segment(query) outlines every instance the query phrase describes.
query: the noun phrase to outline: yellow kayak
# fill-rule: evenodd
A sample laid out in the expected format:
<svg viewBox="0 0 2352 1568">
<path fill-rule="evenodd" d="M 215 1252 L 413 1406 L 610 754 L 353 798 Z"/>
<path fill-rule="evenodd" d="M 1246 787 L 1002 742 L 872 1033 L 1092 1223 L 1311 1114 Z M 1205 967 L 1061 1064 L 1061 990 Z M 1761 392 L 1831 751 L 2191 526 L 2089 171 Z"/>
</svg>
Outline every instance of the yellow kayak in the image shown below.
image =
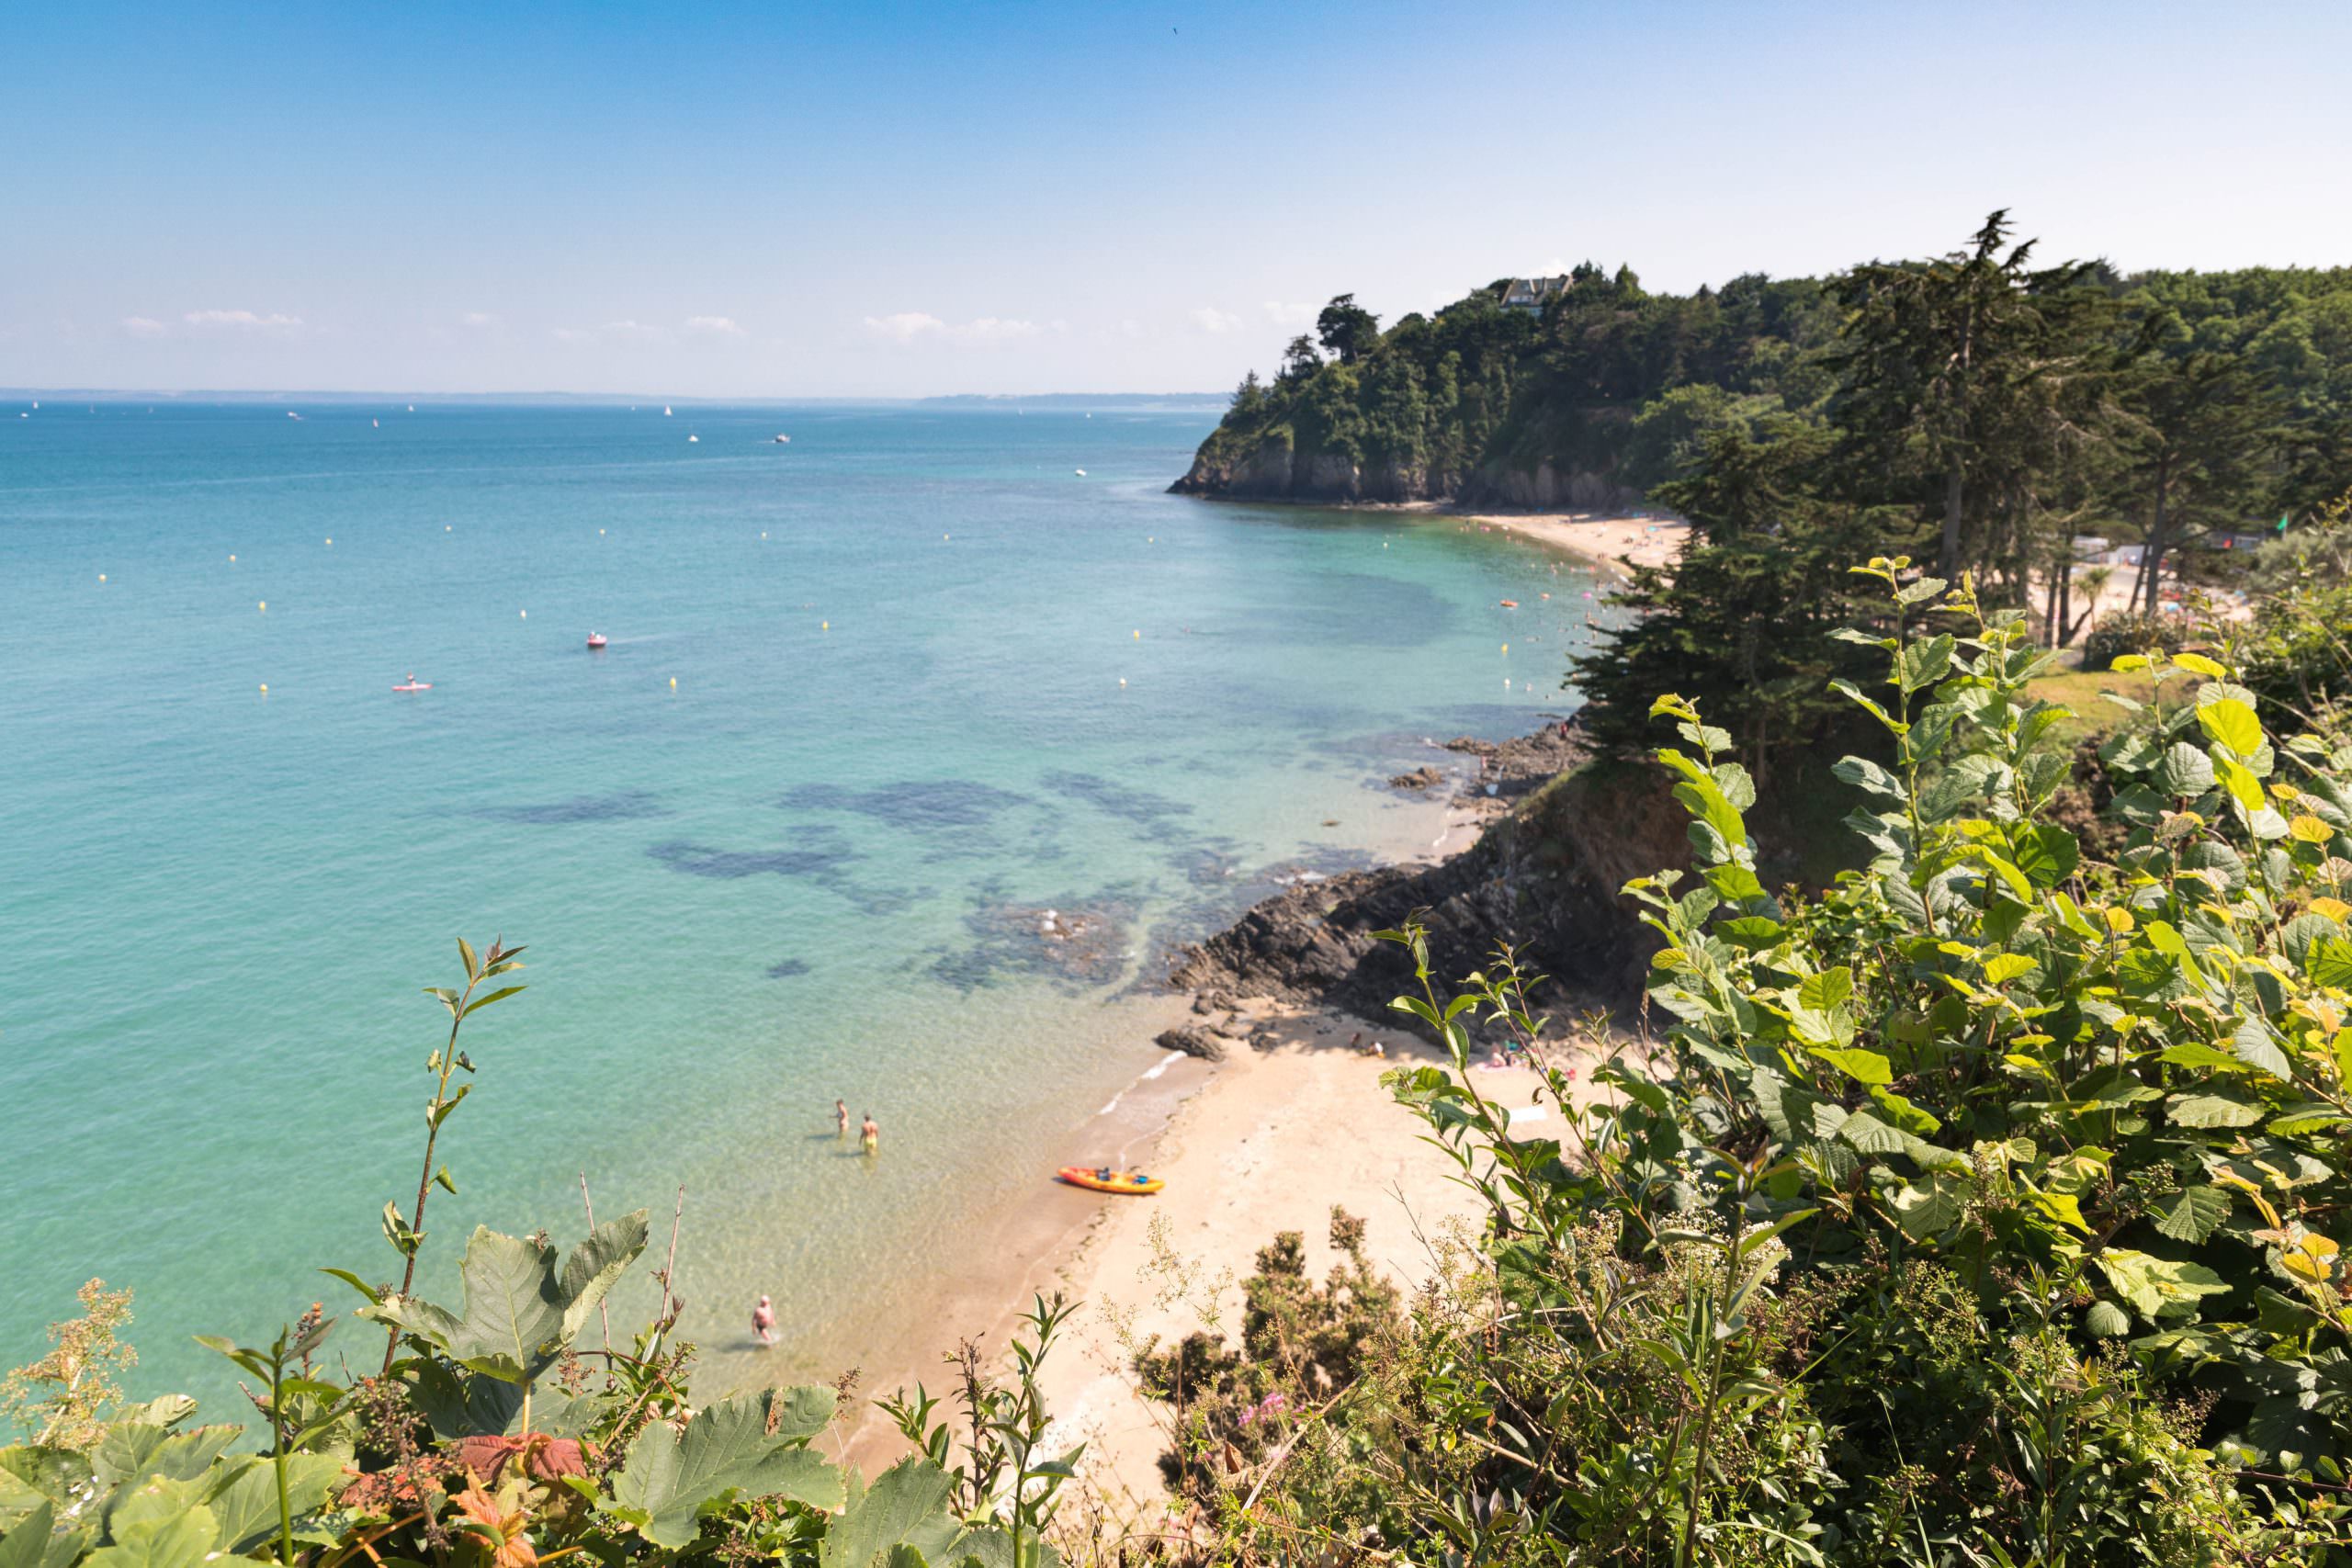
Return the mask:
<svg viewBox="0 0 2352 1568">
<path fill-rule="evenodd" d="M 1165 1185 L 1161 1179 L 1126 1171 L 1110 1171 L 1106 1174 L 1091 1168 L 1060 1168 L 1058 1177 L 1064 1182 L 1096 1191 L 1134 1195 L 1159 1193 Z"/>
</svg>

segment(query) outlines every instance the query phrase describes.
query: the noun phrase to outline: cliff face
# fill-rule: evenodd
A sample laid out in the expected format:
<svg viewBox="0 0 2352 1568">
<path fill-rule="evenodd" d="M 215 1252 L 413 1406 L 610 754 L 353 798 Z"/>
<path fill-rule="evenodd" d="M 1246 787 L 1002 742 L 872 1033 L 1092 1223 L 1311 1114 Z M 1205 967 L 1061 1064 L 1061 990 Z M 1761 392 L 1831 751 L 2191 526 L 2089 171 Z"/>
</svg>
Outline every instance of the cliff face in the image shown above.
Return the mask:
<svg viewBox="0 0 2352 1568">
<path fill-rule="evenodd" d="M 1260 904 L 1232 928 L 1180 953 L 1171 981 L 1181 988 L 1337 1007 L 1368 1020 L 1405 1021 L 1388 1004 L 1416 986 L 1406 950 L 1372 936 L 1418 915 L 1429 930 L 1432 974 L 1442 993 L 1462 976 L 1487 965 L 1501 943 L 1523 947 L 1526 966 L 1551 978 L 1537 1002 L 1555 1013 L 1591 1002 L 1623 1003 L 1638 994 L 1655 942 L 1617 890 L 1630 878 L 1688 863 L 1684 812 L 1673 802 L 1660 770 L 1584 761 L 1580 742 L 1550 730 L 1495 750 L 1487 780 L 1511 807 L 1492 820 L 1475 847 L 1437 866 L 1383 868 L 1295 887 Z"/>
<path fill-rule="evenodd" d="M 1214 441 L 1204 443 L 1188 473 L 1170 487 L 1171 492 L 1223 499 L 1351 503 L 1437 501 L 1451 498 L 1457 488 L 1457 475 L 1391 461 L 1360 465 L 1340 453 L 1298 454 L 1287 441 L 1268 436 L 1238 450 Z"/>
<path fill-rule="evenodd" d="M 1204 442 L 1189 471 L 1170 487 L 1171 492 L 1221 499 L 1345 504 L 1446 502 L 1527 510 L 1607 510 L 1637 504 L 1639 495 L 1602 474 L 1558 468 L 1545 460 L 1528 469 L 1490 462 L 1466 474 L 1383 459 L 1361 465 L 1340 453 L 1298 453 L 1288 441 L 1270 435 L 1249 444 Z"/>
</svg>

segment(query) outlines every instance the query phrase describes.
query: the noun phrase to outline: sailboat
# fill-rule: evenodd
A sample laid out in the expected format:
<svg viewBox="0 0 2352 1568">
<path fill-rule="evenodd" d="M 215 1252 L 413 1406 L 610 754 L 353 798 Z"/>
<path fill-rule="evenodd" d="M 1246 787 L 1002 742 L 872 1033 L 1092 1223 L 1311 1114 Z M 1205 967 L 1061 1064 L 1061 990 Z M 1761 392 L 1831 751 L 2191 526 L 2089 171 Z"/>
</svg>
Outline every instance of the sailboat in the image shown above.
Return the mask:
<svg viewBox="0 0 2352 1568">
<path fill-rule="evenodd" d="M 671 407 L 665 405 L 663 412 L 664 417 L 671 417 L 673 413 Z"/>
</svg>

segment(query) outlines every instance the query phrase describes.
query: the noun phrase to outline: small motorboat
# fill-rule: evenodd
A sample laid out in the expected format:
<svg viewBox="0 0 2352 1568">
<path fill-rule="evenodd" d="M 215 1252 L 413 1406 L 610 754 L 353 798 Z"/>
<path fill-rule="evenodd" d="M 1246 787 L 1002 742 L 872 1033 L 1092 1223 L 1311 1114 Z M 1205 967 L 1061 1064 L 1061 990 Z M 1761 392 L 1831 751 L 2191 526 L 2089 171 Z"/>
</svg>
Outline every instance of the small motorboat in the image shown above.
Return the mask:
<svg viewBox="0 0 2352 1568">
<path fill-rule="evenodd" d="M 601 650 L 606 649 L 608 640 L 605 635 L 599 632 L 591 632 L 586 640 L 586 647 L 592 650 Z"/>
<path fill-rule="evenodd" d="M 1087 471 L 1081 468 L 1074 470 L 1077 477 L 1087 477 Z"/>
<path fill-rule="evenodd" d="M 690 444 L 694 444 L 698 443 L 699 437 L 695 434 L 690 434 L 688 438 Z"/>
<path fill-rule="evenodd" d="M 1500 607 L 1515 609 L 1520 606 L 1517 601 L 1504 599 L 1499 602 Z"/>
<path fill-rule="evenodd" d="M 1099 1168 L 1069 1167 L 1059 1168 L 1058 1177 L 1065 1183 L 1096 1191 L 1133 1195 L 1147 1195 L 1159 1193 L 1166 1184 L 1160 1179 L 1148 1177 L 1141 1173 Z"/>
<path fill-rule="evenodd" d="M 395 692 L 419 692 L 432 689 L 432 682 L 419 682 L 414 674 L 410 673 L 403 683 L 396 683 L 391 689 Z"/>
<path fill-rule="evenodd" d="M 773 444 L 788 445 L 791 441 L 791 437 L 786 434 L 778 433 L 773 439 Z"/>
</svg>

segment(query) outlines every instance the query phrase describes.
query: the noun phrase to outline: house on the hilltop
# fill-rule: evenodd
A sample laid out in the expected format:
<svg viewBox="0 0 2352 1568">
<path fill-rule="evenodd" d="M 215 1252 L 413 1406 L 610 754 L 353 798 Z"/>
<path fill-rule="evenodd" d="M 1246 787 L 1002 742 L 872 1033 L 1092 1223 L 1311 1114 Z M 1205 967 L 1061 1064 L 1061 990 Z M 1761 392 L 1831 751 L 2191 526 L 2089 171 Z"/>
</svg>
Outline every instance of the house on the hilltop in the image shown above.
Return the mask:
<svg viewBox="0 0 2352 1568">
<path fill-rule="evenodd" d="M 1510 279 L 1503 285 L 1499 302 L 1503 307 L 1538 313 L 1551 301 L 1566 293 L 1572 280 L 1568 275 Z"/>
</svg>

